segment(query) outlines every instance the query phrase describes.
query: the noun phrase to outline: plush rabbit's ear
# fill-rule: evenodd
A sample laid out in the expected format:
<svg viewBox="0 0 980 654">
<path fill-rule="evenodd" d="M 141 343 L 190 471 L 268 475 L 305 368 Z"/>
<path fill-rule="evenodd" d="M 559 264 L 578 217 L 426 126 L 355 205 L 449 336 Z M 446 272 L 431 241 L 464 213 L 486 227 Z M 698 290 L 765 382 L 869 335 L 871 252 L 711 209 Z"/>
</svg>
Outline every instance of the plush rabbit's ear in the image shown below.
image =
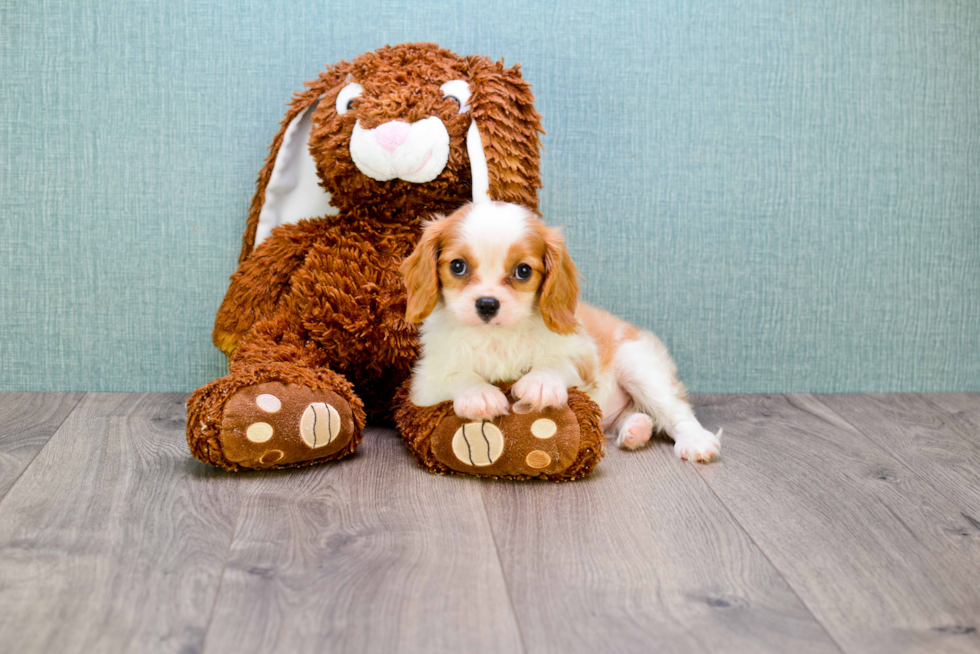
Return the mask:
<svg viewBox="0 0 980 654">
<path fill-rule="evenodd" d="M 312 125 L 312 115 L 324 94 L 342 84 L 348 72 L 349 64 L 343 62 L 322 73 L 318 79 L 307 84 L 309 90 L 295 95 L 270 149 L 269 155 L 257 181 L 257 189 L 249 211 L 239 262 L 244 261 L 259 243 L 266 238 L 274 227 L 303 219 L 338 214 L 338 209 L 330 204 L 330 194 L 321 186 L 314 159 L 310 153 L 308 144 Z"/>
<path fill-rule="evenodd" d="M 519 65 L 504 69 L 503 61 L 496 63 L 485 57 L 471 56 L 466 59 L 471 94 L 469 104 L 473 122 L 467 136 L 467 146 L 473 172 L 474 202 L 482 200 L 485 187 L 487 199 L 520 204 L 537 211 L 537 189 L 541 187 L 539 172 L 541 117 L 534 108 L 534 100 L 529 84 L 521 77 Z M 486 182 L 481 179 L 485 174 Z"/>
<path fill-rule="evenodd" d="M 339 211 L 330 204 L 331 196 L 320 185 L 315 162 L 309 150 L 308 143 L 312 126 L 311 118 L 319 99 L 298 114 L 287 126 L 266 187 L 264 202 L 259 212 L 253 247 L 259 245 L 271 232 L 273 228 L 285 223 L 294 223 L 304 218 L 313 218 L 325 215 L 336 215 Z"/>
</svg>

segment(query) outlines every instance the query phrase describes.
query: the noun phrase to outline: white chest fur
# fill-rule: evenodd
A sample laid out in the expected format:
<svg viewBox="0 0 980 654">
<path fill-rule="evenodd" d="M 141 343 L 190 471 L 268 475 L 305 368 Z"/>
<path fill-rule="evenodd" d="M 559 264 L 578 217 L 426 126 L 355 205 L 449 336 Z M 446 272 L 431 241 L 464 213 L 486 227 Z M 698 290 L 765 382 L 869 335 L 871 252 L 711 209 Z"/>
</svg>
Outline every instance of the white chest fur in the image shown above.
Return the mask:
<svg viewBox="0 0 980 654">
<path fill-rule="evenodd" d="M 561 335 L 548 330 L 539 317 L 505 329 L 490 325 L 474 327 L 461 325 L 452 319 L 441 302 L 423 324 L 421 337 L 422 357 L 416 367 L 416 381 L 413 385 L 413 400 L 419 405 L 429 405 L 451 399 L 461 384 L 471 383 L 476 378 L 485 382 L 515 381 L 532 369 L 553 369 L 576 381 L 575 385 L 585 390 L 585 383 L 575 370 L 575 362 L 595 357 L 595 347 L 591 340 L 579 334 Z"/>
</svg>

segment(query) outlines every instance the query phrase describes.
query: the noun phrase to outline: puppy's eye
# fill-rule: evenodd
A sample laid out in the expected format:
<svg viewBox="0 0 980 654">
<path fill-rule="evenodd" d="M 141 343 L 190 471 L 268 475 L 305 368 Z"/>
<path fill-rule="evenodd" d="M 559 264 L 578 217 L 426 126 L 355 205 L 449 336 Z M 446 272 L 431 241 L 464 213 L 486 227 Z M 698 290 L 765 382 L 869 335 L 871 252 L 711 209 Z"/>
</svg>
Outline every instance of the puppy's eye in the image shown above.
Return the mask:
<svg viewBox="0 0 980 654">
<path fill-rule="evenodd" d="M 352 108 L 353 110 L 353 100 L 349 100 L 346 107 L 347 109 L 347 111 L 350 111 Z"/>
<path fill-rule="evenodd" d="M 514 275 L 517 280 L 522 281 L 526 281 L 531 278 L 532 273 L 532 269 L 529 265 L 525 264 L 519 264 L 515 269 Z"/>
<path fill-rule="evenodd" d="M 456 276 L 461 276 L 466 273 L 467 267 L 465 262 L 461 259 L 456 259 L 451 261 L 449 267 L 452 274 Z"/>
</svg>

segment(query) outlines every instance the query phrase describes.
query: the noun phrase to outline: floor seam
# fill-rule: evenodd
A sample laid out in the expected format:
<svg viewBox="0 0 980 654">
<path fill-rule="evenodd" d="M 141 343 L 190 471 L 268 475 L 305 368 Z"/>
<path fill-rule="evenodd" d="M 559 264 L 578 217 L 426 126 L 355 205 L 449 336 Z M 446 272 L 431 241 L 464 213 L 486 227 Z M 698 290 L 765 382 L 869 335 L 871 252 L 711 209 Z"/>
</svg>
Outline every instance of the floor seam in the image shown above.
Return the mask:
<svg viewBox="0 0 980 654">
<path fill-rule="evenodd" d="M 906 470 L 909 475 L 927 487 L 938 493 L 956 509 L 962 511 L 960 501 L 955 497 L 949 495 L 944 487 L 936 484 L 927 477 L 919 472 L 905 460 L 901 454 L 879 443 L 866 434 L 846 417 L 815 395 L 814 397 L 820 404 L 833 413 L 869 442 L 888 456 L 898 462 L 900 466 Z M 927 401 L 929 405 L 946 416 L 952 416 L 949 412 L 939 406 Z M 963 435 L 954 431 L 958 438 L 963 439 Z M 921 398 L 923 394 L 913 394 Z"/>
<path fill-rule="evenodd" d="M 514 603 L 508 578 L 505 572 L 500 553 L 500 549 L 497 541 L 496 534 L 491 523 L 484 490 L 481 487 L 480 491 L 481 503 L 484 508 L 484 514 L 487 526 L 490 532 L 498 564 L 498 568 L 501 574 L 508 600 L 520 640 L 523 652 L 527 653 L 528 651 L 523 632 Z"/>
<path fill-rule="evenodd" d="M 976 447 L 977 443 L 969 429 L 960 423 L 957 419 L 957 415 L 952 413 L 946 409 L 932 401 L 928 394 L 921 393 L 916 395 L 932 407 L 953 419 L 953 427 L 955 432 L 961 439 L 971 446 Z"/>
<path fill-rule="evenodd" d="M 789 589 L 824 632 L 830 640 L 838 649 L 843 654 L 846 650 L 831 633 L 827 627 L 817 616 L 780 569 L 770 558 L 768 554 L 741 522 L 728 506 L 705 479 L 697 472 L 699 478 L 722 505 L 736 524 L 784 582 Z"/>
<path fill-rule="evenodd" d="M 817 616 L 813 610 L 801 596 L 797 590 L 781 570 L 771 559 L 765 550 L 745 527 L 728 505 L 705 478 L 699 469 L 695 468 L 696 475 L 727 512 L 731 518 L 778 575 L 816 623 L 824 632 L 830 640 L 839 650 L 843 654 L 847 651 L 833 635 L 827 627 Z"/>
<path fill-rule="evenodd" d="M 74 412 L 83 399 L 87 397 L 88 392 L 82 392 L 81 396 L 75 402 L 62 420 L 48 437 L 44 444 L 34 455 L 25 467 L 23 468 L 14 481 L 0 499 L 0 508 L 9 495 L 11 491 L 15 488 L 21 479 L 31 467 L 41 453 L 45 449 L 56 434 L 57 434 L 68 419 Z"/>
<path fill-rule="evenodd" d="M 914 474 L 915 472 L 900 455 L 880 444 L 868 435 L 850 420 L 824 401 L 817 395 L 811 395 L 811 397 L 849 426 L 853 431 L 869 442 L 876 448 L 882 451 L 888 456 L 896 461 L 909 472 Z"/>
<path fill-rule="evenodd" d="M 227 548 L 213 602 L 209 612 L 207 623 L 204 634 L 201 640 L 201 646 L 199 651 L 203 654 L 206 650 L 206 645 L 207 641 L 213 621 L 214 614 L 220 595 L 232 548 L 237 536 L 241 522 L 241 517 L 246 499 L 246 493 L 248 486 L 242 493 L 241 500 L 237 509 L 233 531 Z"/>
</svg>

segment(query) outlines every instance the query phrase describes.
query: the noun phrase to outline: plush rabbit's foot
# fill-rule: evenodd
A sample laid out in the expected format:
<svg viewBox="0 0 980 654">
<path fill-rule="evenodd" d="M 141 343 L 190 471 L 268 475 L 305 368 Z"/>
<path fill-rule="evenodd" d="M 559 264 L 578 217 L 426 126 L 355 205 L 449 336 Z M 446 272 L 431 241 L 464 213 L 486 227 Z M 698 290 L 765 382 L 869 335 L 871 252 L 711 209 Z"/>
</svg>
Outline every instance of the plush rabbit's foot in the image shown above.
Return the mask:
<svg viewBox="0 0 980 654">
<path fill-rule="evenodd" d="M 458 416 L 450 402 L 432 407 L 418 407 L 411 405 L 405 392 L 396 397 L 396 420 L 406 443 L 416 456 L 420 464 L 434 472 L 454 472 L 468 475 L 515 479 L 542 478 L 554 480 L 574 479 L 589 474 L 604 453 L 604 437 L 600 428 L 598 407 L 581 392 L 572 389 L 566 406 L 529 413 L 510 412 L 487 420 L 474 420 Z"/>
<path fill-rule="evenodd" d="M 214 421 L 210 426 L 205 419 L 198 425 L 189 420 L 189 440 L 193 454 L 201 460 L 233 470 L 295 467 L 336 459 L 349 454 L 360 439 L 349 403 L 335 391 L 273 381 L 243 386 L 232 391 L 222 407 L 216 406 L 213 411 Z"/>
<path fill-rule="evenodd" d="M 222 449 L 226 458 L 242 467 L 263 469 L 289 466 L 334 458 L 349 444 L 354 433 L 354 424 L 348 403 L 335 393 L 328 390 L 314 390 L 301 386 L 276 382 L 269 382 L 242 388 L 227 401 L 221 426 Z"/>
</svg>

